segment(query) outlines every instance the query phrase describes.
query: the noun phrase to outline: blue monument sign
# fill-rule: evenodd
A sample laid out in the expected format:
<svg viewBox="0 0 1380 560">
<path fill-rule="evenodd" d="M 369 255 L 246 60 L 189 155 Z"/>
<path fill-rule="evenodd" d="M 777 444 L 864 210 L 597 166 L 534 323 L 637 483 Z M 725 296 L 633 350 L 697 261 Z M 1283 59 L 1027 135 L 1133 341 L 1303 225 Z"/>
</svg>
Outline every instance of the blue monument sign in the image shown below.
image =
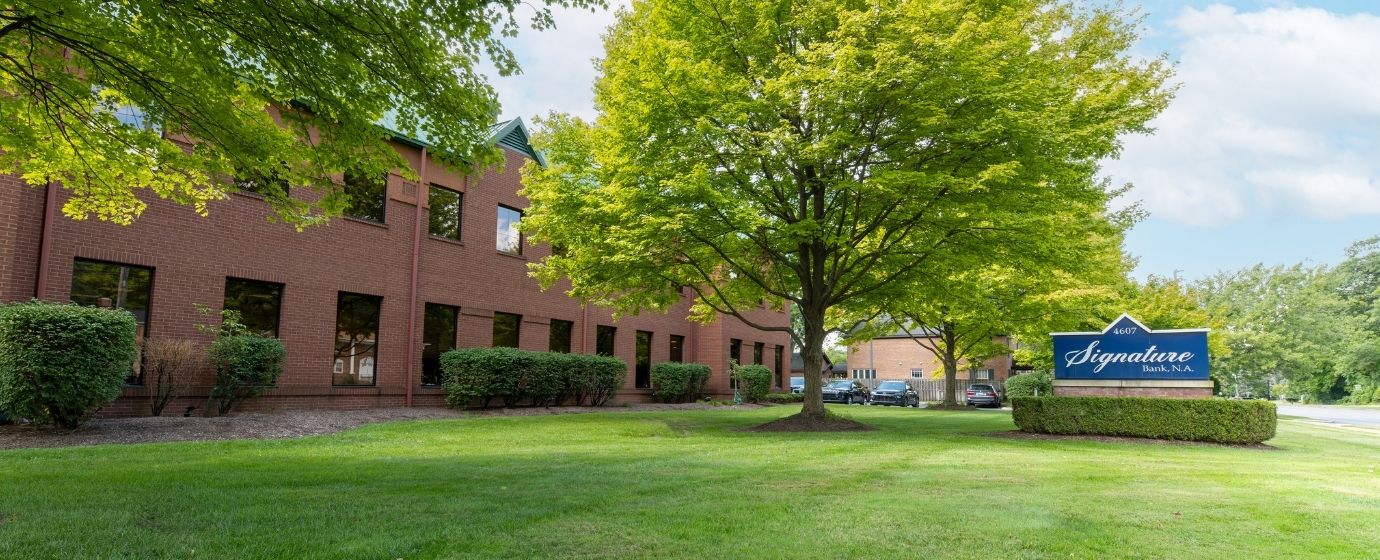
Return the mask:
<svg viewBox="0 0 1380 560">
<path fill-rule="evenodd" d="M 1130 316 L 1124 314 L 1101 332 L 1053 333 L 1055 367 L 1054 376 L 1056 380 L 1209 380 L 1207 329 L 1151 330 Z"/>
</svg>

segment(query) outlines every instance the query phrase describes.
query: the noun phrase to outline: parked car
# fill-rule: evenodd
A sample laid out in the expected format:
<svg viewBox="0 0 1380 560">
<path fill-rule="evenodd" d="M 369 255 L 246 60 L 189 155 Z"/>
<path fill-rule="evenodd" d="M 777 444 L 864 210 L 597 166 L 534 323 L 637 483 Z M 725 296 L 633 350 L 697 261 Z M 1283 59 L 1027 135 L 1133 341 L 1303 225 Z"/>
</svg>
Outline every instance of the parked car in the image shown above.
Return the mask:
<svg viewBox="0 0 1380 560">
<path fill-rule="evenodd" d="M 966 391 L 966 401 L 969 406 L 986 406 L 996 408 L 1002 407 L 1002 398 L 1000 393 L 993 385 L 983 384 L 976 384 L 970 386 Z"/>
<path fill-rule="evenodd" d="M 828 383 L 823 389 L 823 402 L 835 402 L 845 404 L 863 404 L 867 402 L 869 395 L 869 389 L 858 381 L 838 380 Z"/>
<path fill-rule="evenodd" d="M 805 383 L 805 377 L 790 377 L 790 393 L 802 393 L 804 389 Z"/>
<path fill-rule="evenodd" d="M 880 383 L 876 388 L 871 391 L 868 403 L 872 405 L 905 406 L 919 406 L 919 395 L 907 382 L 898 380 L 888 380 Z"/>
</svg>

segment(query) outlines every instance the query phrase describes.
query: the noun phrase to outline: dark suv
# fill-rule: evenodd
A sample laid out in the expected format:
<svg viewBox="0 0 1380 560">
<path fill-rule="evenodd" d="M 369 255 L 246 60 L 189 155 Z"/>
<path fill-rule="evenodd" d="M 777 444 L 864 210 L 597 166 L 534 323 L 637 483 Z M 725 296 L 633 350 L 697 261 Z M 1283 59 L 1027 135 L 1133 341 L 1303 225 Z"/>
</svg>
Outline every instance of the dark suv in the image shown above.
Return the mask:
<svg viewBox="0 0 1380 560">
<path fill-rule="evenodd" d="M 880 383 L 871 393 L 868 403 L 872 405 L 919 406 L 919 401 L 918 393 L 905 381 L 895 380 L 888 380 Z"/>
<path fill-rule="evenodd" d="M 965 395 L 968 406 L 986 406 L 996 408 L 1002 407 L 1002 398 L 999 392 L 993 385 L 985 384 L 974 384 L 967 389 Z"/>
<path fill-rule="evenodd" d="M 822 390 L 823 402 L 835 402 L 845 404 L 863 404 L 868 401 L 869 392 L 866 386 L 857 381 L 837 380 L 828 383 Z"/>
</svg>

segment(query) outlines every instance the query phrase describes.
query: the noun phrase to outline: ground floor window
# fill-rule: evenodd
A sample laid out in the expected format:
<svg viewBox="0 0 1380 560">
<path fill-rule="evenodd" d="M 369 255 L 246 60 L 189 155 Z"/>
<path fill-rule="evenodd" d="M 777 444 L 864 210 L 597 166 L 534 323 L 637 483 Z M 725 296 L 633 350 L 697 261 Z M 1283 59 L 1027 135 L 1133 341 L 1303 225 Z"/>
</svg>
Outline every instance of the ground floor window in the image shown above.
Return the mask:
<svg viewBox="0 0 1380 560">
<path fill-rule="evenodd" d="M 781 345 L 775 345 L 774 350 L 773 370 L 774 372 L 775 388 L 779 389 L 783 389 L 783 361 L 784 347 Z"/>
<path fill-rule="evenodd" d="M 142 384 L 142 355 L 143 343 L 148 331 L 148 324 L 151 306 L 152 268 L 80 259 L 76 259 L 74 263 L 70 296 L 71 301 L 80 305 L 124 309 L 134 315 L 136 322 L 136 347 L 139 353 L 132 365 L 126 384 Z"/>
<path fill-rule="evenodd" d="M 455 348 L 459 311 L 458 307 L 431 303 L 425 303 L 424 318 L 422 359 L 422 385 L 440 385 L 444 379 L 440 364 L 440 356 Z"/>
<path fill-rule="evenodd" d="M 493 347 L 509 347 L 516 348 L 519 346 L 520 336 L 521 315 L 498 312 L 495 312 L 493 322 Z"/>
<path fill-rule="evenodd" d="M 669 340 L 669 359 L 673 362 L 683 362 L 684 352 L 684 345 L 685 337 L 681 335 L 670 335 Z"/>
<path fill-rule="evenodd" d="M 753 363 L 759 365 L 764 364 L 764 352 L 765 344 L 761 342 L 754 343 L 753 352 Z"/>
<path fill-rule="evenodd" d="M 569 353 L 571 350 L 573 327 L 573 322 L 564 320 L 554 319 L 550 319 L 549 351 L 564 353 Z"/>
<path fill-rule="evenodd" d="M 227 277 L 226 281 L 223 308 L 240 313 L 240 322 L 252 332 L 265 336 L 275 338 L 279 337 L 279 325 L 281 313 L 281 301 L 284 285 L 278 283 Z"/>
<path fill-rule="evenodd" d="M 729 355 L 730 363 L 729 374 L 730 388 L 737 389 L 737 380 L 732 374 L 732 368 L 737 365 L 741 365 L 741 360 L 742 340 L 738 339 L 730 339 Z"/>
<path fill-rule="evenodd" d="M 923 377 L 923 370 L 918 368 L 910 370 L 910 375 L 912 378 L 919 379 Z"/>
<path fill-rule="evenodd" d="M 604 325 L 598 325 L 596 332 L 596 354 L 606 356 L 615 356 L 616 327 Z"/>
<path fill-rule="evenodd" d="M 636 331 L 636 338 L 635 367 L 635 388 L 651 388 L 650 378 L 652 337 L 653 333 L 646 331 Z"/>
<path fill-rule="evenodd" d="M 344 292 L 339 292 L 337 307 L 337 330 L 333 371 L 333 386 L 372 386 L 376 384 L 376 373 L 378 365 L 378 340 L 382 297 Z"/>
<path fill-rule="evenodd" d="M 852 369 L 851 373 L 852 379 L 876 379 L 876 369 Z"/>
</svg>

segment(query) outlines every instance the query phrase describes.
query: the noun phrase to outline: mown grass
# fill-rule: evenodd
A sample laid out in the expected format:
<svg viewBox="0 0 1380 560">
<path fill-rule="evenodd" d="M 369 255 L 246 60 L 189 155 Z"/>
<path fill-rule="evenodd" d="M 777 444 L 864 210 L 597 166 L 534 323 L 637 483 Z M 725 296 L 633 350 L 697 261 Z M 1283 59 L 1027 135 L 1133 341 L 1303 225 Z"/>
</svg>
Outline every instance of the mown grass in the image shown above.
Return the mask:
<svg viewBox="0 0 1380 560">
<path fill-rule="evenodd" d="M 1008 413 L 851 408 L 845 413 L 881 428 L 875 432 L 838 434 L 744 433 L 736 430 L 796 411 L 785 406 L 747 411 L 722 410 L 469 419 L 373 425 L 340 434 L 293 440 L 174 443 L 0 452 L 0 558 L 494 558 L 499 557 L 890 558 L 1174 558 L 1377 557 L 1380 549 L 1380 437 L 1284 421 L 1271 450 L 1206 446 L 1002 439 L 982 434 L 1013 428 Z"/>
</svg>

